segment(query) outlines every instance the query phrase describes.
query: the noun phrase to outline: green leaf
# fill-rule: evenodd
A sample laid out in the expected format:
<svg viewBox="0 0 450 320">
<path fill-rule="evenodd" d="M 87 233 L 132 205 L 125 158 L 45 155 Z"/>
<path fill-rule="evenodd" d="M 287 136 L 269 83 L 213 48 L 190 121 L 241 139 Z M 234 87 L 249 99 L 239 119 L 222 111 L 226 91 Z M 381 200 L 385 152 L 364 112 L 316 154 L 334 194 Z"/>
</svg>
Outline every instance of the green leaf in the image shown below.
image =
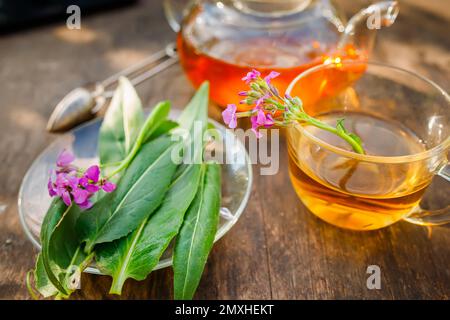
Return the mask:
<svg viewBox="0 0 450 320">
<path fill-rule="evenodd" d="M 351 133 L 347 134 L 355 141 L 360 145 L 362 145 L 362 141 L 361 138 L 357 135 L 353 133 Z"/>
<path fill-rule="evenodd" d="M 196 92 L 194 96 L 185 108 L 181 114 L 178 119 L 180 126 L 185 129 L 191 131 L 193 127 L 195 121 L 201 121 L 205 127 L 207 126 L 208 114 L 207 107 L 208 109 L 209 87 L 209 82 L 204 82 Z"/>
<path fill-rule="evenodd" d="M 121 161 L 118 165 L 112 168 L 107 168 L 107 172 L 109 177 L 116 176 L 117 181 L 117 174 L 122 172 L 130 163 L 134 158 L 139 151 L 142 145 L 147 141 L 154 139 L 163 134 L 171 129 L 171 124 L 167 124 L 167 120 L 166 119 L 169 114 L 170 110 L 170 102 L 159 102 L 155 107 L 147 118 L 140 131 L 135 141 L 131 150 L 127 154 L 126 158 Z"/>
<path fill-rule="evenodd" d="M 220 165 L 216 164 L 204 164 L 202 170 L 202 174 L 199 188 L 195 197 L 185 216 L 185 219 L 176 240 L 173 258 L 174 282 L 174 293 L 175 299 L 192 299 L 199 282 L 210 251 L 213 244 L 219 220 L 219 211 L 221 198 L 220 171 Z"/>
<path fill-rule="evenodd" d="M 171 152 L 176 146 L 168 136 L 163 136 L 144 145 L 124 173 L 116 190 L 100 199 L 91 209 L 80 216 L 77 225 L 82 235 L 82 239 L 86 241 L 86 252 L 91 252 L 95 244 L 112 241 L 128 234 L 138 227 L 161 203 L 168 188 L 177 165 L 171 160 Z"/>
<path fill-rule="evenodd" d="M 81 248 L 81 242 L 75 230 L 75 225 L 80 213 L 79 207 L 75 206 L 67 207 L 60 198 L 55 198 L 52 203 L 44 219 L 41 230 L 41 239 L 42 251 L 38 258 L 34 274 L 35 278 L 36 287 L 41 294 L 46 297 L 57 294 L 63 297 L 68 297 L 76 288 L 79 282 L 81 273 L 90 259 L 86 256 Z"/>
<path fill-rule="evenodd" d="M 113 282 L 110 292 L 120 294 L 123 284 L 128 277 L 138 280 L 144 279 L 156 265 L 164 251 L 178 231 L 182 223 L 184 214 L 195 195 L 200 177 L 200 165 L 188 165 L 184 164 L 179 166 L 169 190 L 160 208 L 146 220 L 132 233 L 125 237 L 110 243 L 103 244 L 97 247 L 96 254 L 99 268 L 105 273 L 113 276 Z M 185 109 L 180 117 L 180 122 L 183 129 L 193 133 L 195 121 L 200 121 L 200 135 L 207 124 L 208 85 L 203 85 Z M 174 126 L 174 122 L 165 122 L 167 127 L 170 131 Z M 202 153 L 202 147 L 197 150 L 200 160 Z M 153 135 L 165 124 L 163 123 L 158 129 L 153 131 Z M 166 114 L 159 112 L 161 119 Z M 182 142 L 191 145 L 191 140 Z"/>
<path fill-rule="evenodd" d="M 158 262 L 161 256 L 177 233 L 183 221 L 184 215 L 195 195 L 200 179 L 201 165 L 191 165 L 175 180 L 173 181 L 165 197 L 163 202 L 156 212 L 141 224 L 134 232 L 127 236 L 110 243 L 99 245 L 96 249 L 96 255 L 97 265 L 102 272 L 113 277 L 113 282 L 111 288 L 110 293 L 115 294 L 121 294 L 122 287 L 126 279 L 131 278 L 138 280 L 143 280 L 151 272 Z"/>
<path fill-rule="evenodd" d="M 43 263 L 43 259 L 41 254 L 38 254 L 35 267 L 34 274 L 35 286 L 36 288 L 42 296 L 46 298 L 57 295 L 59 291 L 58 290 L 51 282 L 48 277 Z"/>
<path fill-rule="evenodd" d="M 66 290 L 68 294 L 72 293 L 78 286 L 82 272 L 91 259 L 91 256 L 86 255 L 82 247 L 82 242 L 76 228 L 76 224 L 79 217 L 83 213 L 79 207 L 73 204 L 52 233 L 49 244 L 49 258 L 59 271 L 59 280 L 60 282 Z"/>
<path fill-rule="evenodd" d="M 178 123 L 174 121 L 170 120 L 165 120 L 160 124 L 146 140 L 146 142 L 154 139 L 164 134 L 166 134 L 170 132 L 170 131 L 178 126 Z"/>
<path fill-rule="evenodd" d="M 57 289 L 59 291 L 64 294 L 68 294 L 68 292 L 61 283 L 55 271 L 54 265 L 51 262 L 50 254 L 49 245 L 51 237 L 58 224 L 68 212 L 70 208 L 68 208 L 60 198 L 54 198 L 45 216 L 41 226 L 40 237 L 42 249 L 41 253 L 42 257 L 42 263 L 46 272 L 47 276 L 49 280 Z"/>
<path fill-rule="evenodd" d="M 344 134 L 348 132 L 347 131 L 344 126 L 344 120 L 346 119 L 338 119 L 337 122 L 336 127 L 338 131 L 344 133 Z"/>
<path fill-rule="evenodd" d="M 119 80 L 119 84 L 115 92 L 104 118 L 99 134 L 99 150 L 100 164 L 106 164 L 123 160 L 130 151 L 144 122 L 144 116 L 140 100 L 134 88 L 127 78 L 121 77 Z"/>
<path fill-rule="evenodd" d="M 193 163 L 201 163 L 203 154 L 203 136 L 208 124 L 208 110 L 209 88 L 209 82 L 204 82 L 197 91 L 180 116 L 179 115 L 178 122 L 181 128 L 189 133 L 189 140 L 185 141 L 185 152 L 184 150 L 185 159 L 189 159 Z"/>
<path fill-rule="evenodd" d="M 159 103 L 155 106 L 145 122 L 145 123 L 142 129 L 143 135 L 142 134 L 143 139 L 141 144 L 145 142 L 150 140 L 153 134 L 166 120 L 169 114 L 170 110 L 170 101 L 165 101 Z M 139 142 L 139 140 L 136 141 Z"/>
</svg>

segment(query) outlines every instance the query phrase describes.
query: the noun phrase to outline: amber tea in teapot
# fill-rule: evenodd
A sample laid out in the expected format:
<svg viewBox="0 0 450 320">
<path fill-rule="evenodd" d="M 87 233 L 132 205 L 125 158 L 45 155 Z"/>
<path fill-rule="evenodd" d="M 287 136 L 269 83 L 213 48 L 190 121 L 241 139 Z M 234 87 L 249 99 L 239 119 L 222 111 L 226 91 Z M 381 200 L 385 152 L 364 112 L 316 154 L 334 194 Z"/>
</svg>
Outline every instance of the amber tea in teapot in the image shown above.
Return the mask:
<svg viewBox="0 0 450 320">
<path fill-rule="evenodd" d="M 246 89 L 240 78 L 253 68 L 263 73 L 273 70 L 280 72 L 281 76 L 274 80 L 274 84 L 283 92 L 296 75 L 329 59 L 347 60 L 366 59 L 371 49 L 376 30 L 369 30 L 366 25 L 367 18 L 376 11 L 383 17 L 381 26 L 391 25 L 397 14 L 397 4 L 391 1 L 377 3 L 361 11 L 346 24 L 336 8 L 332 7 L 329 1 L 313 0 L 292 0 L 276 1 L 266 0 L 220 1 L 204 0 L 194 2 L 184 10 L 183 19 L 177 36 L 177 45 L 181 63 L 190 81 L 197 87 L 206 79 L 211 82 L 211 99 L 221 106 L 225 106 L 229 103 L 239 103 L 236 92 Z M 357 78 L 360 69 L 348 79 Z M 166 0 L 166 9 L 172 1 Z"/>
</svg>

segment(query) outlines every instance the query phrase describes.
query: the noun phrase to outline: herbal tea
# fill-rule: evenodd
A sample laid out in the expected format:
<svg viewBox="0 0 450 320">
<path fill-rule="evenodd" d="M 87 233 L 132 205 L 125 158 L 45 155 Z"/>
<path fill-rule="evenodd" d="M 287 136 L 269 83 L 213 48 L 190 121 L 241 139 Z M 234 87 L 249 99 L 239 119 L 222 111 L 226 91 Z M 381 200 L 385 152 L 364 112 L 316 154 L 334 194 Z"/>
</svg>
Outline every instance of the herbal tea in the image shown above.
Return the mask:
<svg viewBox="0 0 450 320">
<path fill-rule="evenodd" d="M 264 38 L 242 39 L 242 41 L 232 40 L 228 41 L 208 42 L 208 47 L 199 48 L 179 33 L 177 42 L 180 60 L 190 81 L 197 87 L 207 79 L 211 85 L 211 99 L 221 106 L 225 106 L 230 103 L 235 103 L 240 110 L 246 110 L 245 106 L 239 104 L 240 99 L 235 93 L 247 89 L 241 78 L 253 68 L 266 75 L 272 70 L 281 73 L 280 77 L 273 81 L 281 93 L 285 91 L 290 82 L 299 74 L 312 67 L 320 64 L 331 57 L 327 54 L 327 49 L 323 48 L 318 41 L 306 41 L 300 47 L 297 41 L 286 39 L 282 46 L 274 45 L 273 40 Z M 347 60 L 354 60 L 360 58 L 360 54 L 351 46 L 347 46 L 345 50 L 339 55 L 338 59 Z M 345 74 L 341 72 L 335 75 L 341 77 L 333 80 L 341 85 L 345 82 L 341 79 Z M 303 95 L 302 99 L 309 100 Z M 349 73 L 355 73 L 351 69 Z"/>
<path fill-rule="evenodd" d="M 377 229 L 391 224 L 403 218 L 417 206 L 430 180 L 423 181 L 423 166 L 416 162 L 392 164 L 360 161 L 342 156 L 320 147 L 295 129 L 289 129 L 289 170 L 293 185 L 302 202 L 316 215 L 331 224 L 345 228 L 359 230 L 368 230 Z M 332 125 L 339 119 L 345 118 L 345 125 L 362 139 L 367 154 L 384 157 L 410 155 L 425 151 L 425 147 L 417 136 L 399 123 L 391 122 L 368 114 L 355 112 L 346 113 L 332 112 L 317 118 Z M 311 126 L 304 129 L 323 141 L 342 149 L 349 149 L 348 145 L 337 136 Z"/>
</svg>

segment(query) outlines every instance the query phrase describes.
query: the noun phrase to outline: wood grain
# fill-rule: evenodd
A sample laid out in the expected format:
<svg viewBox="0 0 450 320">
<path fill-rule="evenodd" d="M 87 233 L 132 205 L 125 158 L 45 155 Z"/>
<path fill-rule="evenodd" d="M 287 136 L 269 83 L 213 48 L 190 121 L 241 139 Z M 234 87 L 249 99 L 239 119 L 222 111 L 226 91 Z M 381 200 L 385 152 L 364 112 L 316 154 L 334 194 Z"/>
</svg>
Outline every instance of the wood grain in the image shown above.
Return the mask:
<svg viewBox="0 0 450 320">
<path fill-rule="evenodd" d="M 447 227 L 432 228 L 431 238 L 428 229 L 402 222 L 381 230 L 372 232 L 350 232 L 333 227 L 316 218 L 306 210 L 291 188 L 287 170 L 287 157 L 285 152 L 280 152 L 280 172 L 274 176 L 259 176 L 259 166 L 254 167 L 255 179 L 250 202 L 241 219 L 229 233 L 215 245 L 196 295 L 198 299 L 423 299 L 450 299 L 450 233 Z M 63 25 L 58 23 L 6 36 L 0 39 L 0 164 L 0 290 L 0 299 L 29 299 L 25 284 L 25 274 L 33 265 L 36 252 L 22 231 L 17 212 L 17 192 L 23 176 L 35 157 L 57 136 L 46 133 L 45 124 L 53 108 L 62 96 L 73 88 L 84 83 L 101 79 L 158 50 L 175 37 L 165 21 L 160 2 L 147 0 L 137 5 L 82 18 L 82 31 L 68 31 Z M 403 3 L 399 19 L 390 30 L 380 34 L 374 55 L 375 60 L 388 62 L 421 73 L 442 85 L 446 90 L 450 90 L 450 40 L 448 33 L 449 22 L 442 17 Z M 164 269 L 155 272 L 144 282 L 127 281 L 122 297 L 108 296 L 110 281 L 108 277 L 84 274 L 82 278 L 82 289 L 74 295 L 73 299 L 168 299 L 172 297 L 172 270 Z M 193 92 L 180 67 L 174 66 L 139 89 L 146 106 L 163 99 L 171 99 L 174 106 L 182 106 Z M 382 290 L 370 290 L 366 289 L 367 265 L 379 264 L 382 274 Z M 341 1 L 348 12 L 354 12 L 366 2 Z M 434 189 L 436 193 L 449 187 L 442 183 Z M 216 117 L 221 113 L 212 107 L 211 114 Z M 280 150 L 286 150 L 283 139 Z M 439 204 L 439 200 L 433 200 L 433 205 Z"/>
</svg>

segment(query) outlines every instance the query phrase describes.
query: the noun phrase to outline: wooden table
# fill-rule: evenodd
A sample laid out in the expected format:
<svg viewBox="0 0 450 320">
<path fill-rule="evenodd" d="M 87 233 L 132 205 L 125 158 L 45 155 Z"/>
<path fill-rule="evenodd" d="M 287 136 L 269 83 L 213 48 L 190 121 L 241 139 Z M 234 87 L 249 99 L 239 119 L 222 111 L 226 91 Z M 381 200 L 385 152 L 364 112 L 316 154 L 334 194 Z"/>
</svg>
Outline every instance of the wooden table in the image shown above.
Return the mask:
<svg viewBox="0 0 450 320">
<path fill-rule="evenodd" d="M 295 194 L 289 183 L 286 153 L 281 153 L 281 171 L 275 176 L 255 176 L 251 199 L 241 219 L 229 233 L 215 245 L 196 295 L 197 299 L 403 299 L 450 299 L 450 230 L 445 227 L 432 228 L 431 237 L 429 229 L 401 222 L 379 231 L 359 233 L 342 230 L 322 222 L 307 211 Z M 22 178 L 35 157 L 57 136 L 46 133 L 45 126 L 52 109 L 62 96 L 73 88 L 88 81 L 100 80 L 160 49 L 174 39 L 174 35 L 166 23 L 160 2 L 147 0 L 133 6 L 82 18 L 82 31 L 70 31 L 58 23 L 1 37 L 0 45 L 0 299 L 29 299 L 25 284 L 25 273 L 33 267 L 36 251 L 26 238 L 19 222 L 17 210 L 17 193 Z M 373 58 L 414 70 L 431 78 L 449 90 L 450 56 L 449 20 L 402 3 L 400 18 L 391 29 L 380 34 Z M 149 106 L 162 99 L 171 99 L 175 106 L 182 106 L 194 91 L 177 65 L 146 84 L 140 92 L 145 104 Z M 144 282 L 127 281 L 122 299 L 167 299 L 172 297 L 172 271 L 168 268 L 155 272 Z M 85 274 L 82 279 L 82 289 L 72 296 L 76 299 L 117 299 L 107 294 L 110 283 L 109 277 Z M 368 290 L 366 286 L 368 265 L 380 265 L 382 286 L 381 290 Z M 363 5 L 342 1 L 349 12 L 354 12 Z M 448 185 L 440 184 L 440 190 L 448 189 Z"/>
</svg>

